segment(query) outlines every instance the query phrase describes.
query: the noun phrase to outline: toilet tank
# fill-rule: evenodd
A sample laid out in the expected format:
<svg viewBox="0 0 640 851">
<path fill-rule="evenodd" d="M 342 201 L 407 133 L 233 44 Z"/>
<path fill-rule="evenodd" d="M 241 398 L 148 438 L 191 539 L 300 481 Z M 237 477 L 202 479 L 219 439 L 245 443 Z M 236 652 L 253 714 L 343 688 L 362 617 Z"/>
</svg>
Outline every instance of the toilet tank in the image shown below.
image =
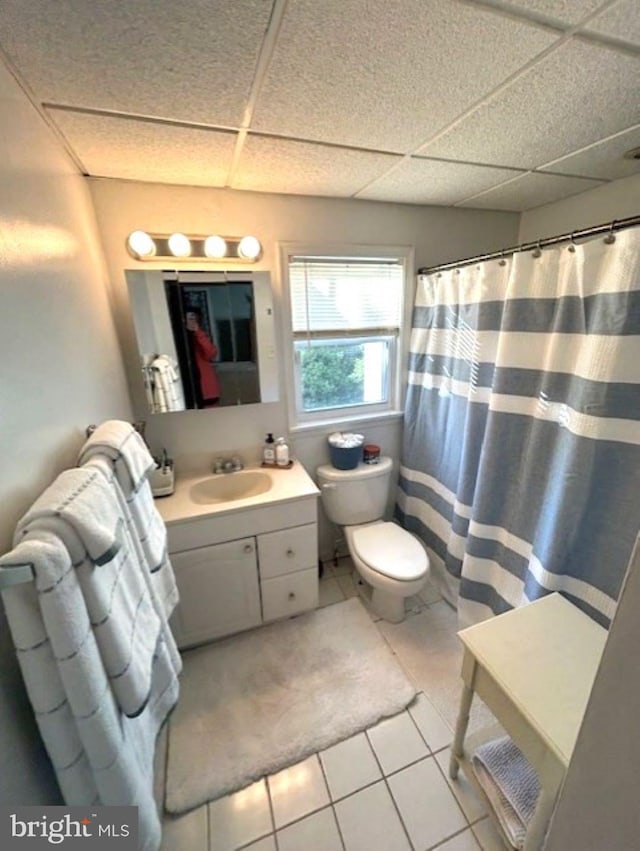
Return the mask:
<svg viewBox="0 0 640 851">
<path fill-rule="evenodd" d="M 335 523 L 342 526 L 355 525 L 374 521 L 383 517 L 387 504 L 392 462 L 390 458 L 382 457 L 377 465 L 360 463 L 356 468 L 349 470 L 339 470 L 330 465 L 319 466 L 316 471 L 323 506 L 328 518 Z"/>
</svg>

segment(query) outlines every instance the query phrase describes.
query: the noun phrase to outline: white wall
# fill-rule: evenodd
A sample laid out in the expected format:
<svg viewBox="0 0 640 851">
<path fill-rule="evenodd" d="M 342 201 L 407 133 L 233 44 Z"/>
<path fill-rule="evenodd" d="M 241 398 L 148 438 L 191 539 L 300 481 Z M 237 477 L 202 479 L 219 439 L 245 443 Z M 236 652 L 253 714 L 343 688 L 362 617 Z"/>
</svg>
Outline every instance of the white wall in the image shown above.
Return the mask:
<svg viewBox="0 0 640 851">
<path fill-rule="evenodd" d="M 3 465 L 0 480 L 0 552 L 10 549 L 14 525 L 31 503 L 62 469 L 73 464 L 87 425 L 105 418 L 132 416 L 107 293 L 107 280 L 88 189 L 57 141 L 8 72 L 0 62 L 0 290 L 3 298 L 0 314 L 0 384 Z M 0 611 L 0 803 L 6 804 L 56 803 L 58 793 L 48 761 L 43 752 L 22 684 L 4 614 Z"/>
<path fill-rule="evenodd" d="M 277 195 L 94 179 L 90 185 L 114 291 L 119 330 L 127 364 L 136 364 L 124 269 L 167 266 L 166 262 L 139 263 L 126 252 L 126 237 L 137 228 L 166 234 L 176 230 L 198 234 L 217 232 L 230 235 L 253 233 L 263 242 L 263 259 L 253 268 L 271 271 L 276 321 L 281 322 L 282 290 L 278 266 L 278 242 L 291 242 L 414 246 L 417 267 L 453 260 L 513 244 L 516 238 L 519 216 L 509 213 L 422 207 L 348 200 Z M 239 452 L 250 460 L 257 460 L 266 431 L 286 435 L 288 425 L 281 351 L 280 364 L 281 401 L 276 403 L 148 416 L 148 436 L 154 450 L 165 446 L 177 460 L 177 469 L 205 468 L 218 453 Z M 292 439 L 295 454 L 310 471 L 328 460 L 325 429 Z M 366 428 L 367 439 L 380 444 L 384 452 L 398 458 L 402 423 L 398 420 Z M 326 550 L 326 535 L 321 528 L 322 549 Z M 181 264 L 181 268 L 197 268 L 197 264 Z"/>
<path fill-rule="evenodd" d="M 640 715 L 640 669 L 637 652 L 640 642 L 640 619 L 638 615 L 638 601 L 640 597 L 640 538 L 630 564 L 573 755 L 548 836 L 545 851 L 566 851 L 573 848 L 582 851 L 602 851 L 606 849 L 634 849 L 638 847 L 640 834 L 640 811 L 638 807 L 638 767 L 640 763 L 640 737 L 637 732 Z"/>
<path fill-rule="evenodd" d="M 607 223 L 613 220 L 640 214 L 640 174 L 631 177 L 620 179 L 564 200 L 543 206 L 522 214 L 519 238 L 520 244 L 588 227 Z"/>
</svg>

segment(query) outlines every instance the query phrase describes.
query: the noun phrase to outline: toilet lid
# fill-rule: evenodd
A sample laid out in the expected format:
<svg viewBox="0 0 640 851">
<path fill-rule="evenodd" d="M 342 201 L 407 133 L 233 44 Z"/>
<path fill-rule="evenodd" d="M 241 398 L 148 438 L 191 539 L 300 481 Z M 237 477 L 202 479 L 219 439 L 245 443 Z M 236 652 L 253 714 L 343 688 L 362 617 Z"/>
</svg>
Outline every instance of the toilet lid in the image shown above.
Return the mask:
<svg viewBox="0 0 640 851">
<path fill-rule="evenodd" d="M 418 579 L 426 573 L 428 562 L 426 552 L 416 538 L 393 522 L 384 522 L 361 527 L 353 531 L 353 542 L 359 557 L 370 567 L 380 573 L 394 579 L 405 581 Z"/>
</svg>

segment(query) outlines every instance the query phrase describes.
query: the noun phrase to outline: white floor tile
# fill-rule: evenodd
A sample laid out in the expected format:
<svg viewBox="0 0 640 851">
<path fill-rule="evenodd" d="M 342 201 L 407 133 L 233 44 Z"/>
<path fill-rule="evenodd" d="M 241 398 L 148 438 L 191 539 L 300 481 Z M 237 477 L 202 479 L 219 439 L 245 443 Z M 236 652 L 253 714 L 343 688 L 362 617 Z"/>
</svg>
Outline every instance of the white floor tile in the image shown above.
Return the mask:
<svg viewBox="0 0 640 851">
<path fill-rule="evenodd" d="M 265 780 L 260 780 L 246 788 L 209 804 L 209 821 L 210 851 L 230 851 L 273 832 L 274 828 L 272 821 L 266 784 Z"/>
<path fill-rule="evenodd" d="M 345 596 L 337 580 L 331 577 L 323 577 L 319 583 L 319 608 L 345 600 Z"/>
<path fill-rule="evenodd" d="M 449 746 L 453 738 L 453 732 L 424 693 L 420 692 L 414 702 L 408 708 L 409 712 L 423 737 L 431 750 L 435 752 Z"/>
<path fill-rule="evenodd" d="M 343 556 L 338 559 L 338 564 L 333 566 L 333 571 L 335 576 L 343 575 L 347 575 L 351 573 L 354 567 L 353 562 L 350 556 Z"/>
<path fill-rule="evenodd" d="M 414 847 L 423 849 L 431 847 L 467 827 L 467 823 L 460 808 L 438 768 L 433 757 L 430 757 L 388 778 L 388 783 Z"/>
<path fill-rule="evenodd" d="M 260 840 L 245 847 L 242 851 L 277 851 L 275 839 L 273 835 L 271 835 Z M 180 849 L 180 851 L 186 851 L 186 849 Z"/>
<path fill-rule="evenodd" d="M 355 577 L 349 573 L 343 574 L 337 575 L 336 579 L 342 591 L 347 599 L 358 595 L 358 591 L 355 585 Z"/>
<path fill-rule="evenodd" d="M 398 624 L 380 621 L 378 626 L 387 641 L 398 657 L 399 661 L 418 689 L 424 692 L 450 727 L 455 728 L 462 689 L 461 668 L 463 652 L 461 643 L 457 635 L 458 626 L 456 613 L 446 602 L 438 602 Z M 492 716 L 479 700 L 474 699 L 470 717 L 469 732 L 474 731 L 492 722 Z"/>
<path fill-rule="evenodd" d="M 280 828 L 287 824 L 326 806 L 330 802 L 327 788 L 317 755 L 314 755 L 305 760 L 268 778 L 268 782 L 276 828 Z"/>
<path fill-rule="evenodd" d="M 184 815 L 175 817 L 165 816 L 162 826 L 162 840 L 161 851 L 174 851 L 178 849 L 185 851 L 208 851 L 207 826 L 207 806 L 205 805 Z"/>
<path fill-rule="evenodd" d="M 467 829 L 441 845 L 437 847 L 436 851 L 479 851 L 479 846 L 471 829 Z"/>
<path fill-rule="evenodd" d="M 404 602 L 405 616 L 409 617 L 414 614 L 417 614 L 425 608 L 425 605 L 418 595 L 413 595 L 413 596 L 406 598 Z"/>
<path fill-rule="evenodd" d="M 424 603 L 431 604 L 438 602 L 442 600 L 441 596 L 434 584 L 429 581 L 427 581 L 421 591 L 419 592 L 419 596 Z"/>
<path fill-rule="evenodd" d="M 360 733 L 321 752 L 320 757 L 325 773 L 332 801 L 340 799 L 382 778 L 381 773 L 368 740 L 364 733 Z"/>
<path fill-rule="evenodd" d="M 344 851 L 333 810 L 329 807 L 303 819 L 277 832 L 277 838 L 279 851 Z"/>
<path fill-rule="evenodd" d="M 486 818 L 473 825 L 473 832 L 483 851 L 506 851 L 507 847 L 503 842 L 501 837 L 497 830 L 489 818 Z"/>
<path fill-rule="evenodd" d="M 385 775 L 397 770 L 428 755 L 429 751 L 411 718 L 407 712 L 403 712 L 390 718 L 385 719 L 366 732 Z"/>
<path fill-rule="evenodd" d="M 458 775 L 455 781 L 450 779 L 449 772 L 450 749 L 448 748 L 436 755 L 436 759 L 449 786 L 459 803 L 469 823 L 473 823 L 486 816 L 487 814 L 485 806 L 479 798 L 474 789 L 462 770 L 459 770 Z"/>
<path fill-rule="evenodd" d="M 387 851 L 410 851 L 410 845 L 385 783 L 382 781 L 338 802 L 334 805 L 346 851 L 372 851 L 376 849 Z"/>
</svg>

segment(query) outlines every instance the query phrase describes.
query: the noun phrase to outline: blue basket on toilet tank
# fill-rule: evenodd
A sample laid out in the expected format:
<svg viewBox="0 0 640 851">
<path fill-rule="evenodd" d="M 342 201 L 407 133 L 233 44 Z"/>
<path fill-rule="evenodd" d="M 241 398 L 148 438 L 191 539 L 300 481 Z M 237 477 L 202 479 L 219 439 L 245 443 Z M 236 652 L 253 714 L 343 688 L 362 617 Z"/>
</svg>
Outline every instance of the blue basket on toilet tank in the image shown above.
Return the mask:
<svg viewBox="0 0 640 851">
<path fill-rule="evenodd" d="M 337 432 L 329 435 L 328 440 L 331 463 L 336 469 L 343 470 L 348 470 L 356 468 L 362 459 L 364 436 L 359 434 L 349 433 Z"/>
</svg>

